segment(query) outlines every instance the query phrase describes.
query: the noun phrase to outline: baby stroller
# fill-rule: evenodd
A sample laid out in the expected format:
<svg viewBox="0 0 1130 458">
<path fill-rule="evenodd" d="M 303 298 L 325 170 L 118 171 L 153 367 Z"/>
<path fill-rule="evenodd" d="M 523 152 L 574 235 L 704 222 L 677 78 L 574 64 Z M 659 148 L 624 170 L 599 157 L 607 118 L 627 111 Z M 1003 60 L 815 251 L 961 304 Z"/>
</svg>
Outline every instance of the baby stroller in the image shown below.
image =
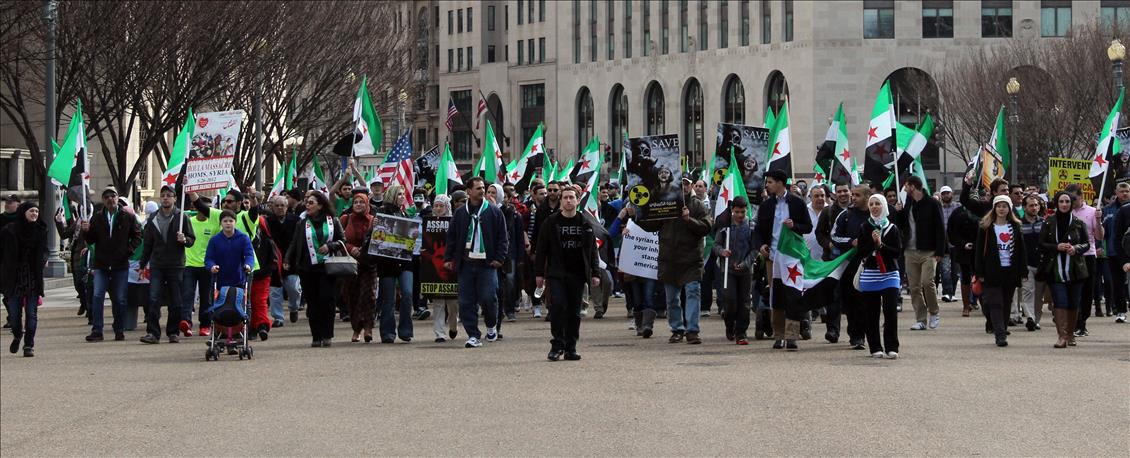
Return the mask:
<svg viewBox="0 0 1130 458">
<path fill-rule="evenodd" d="M 206 361 L 216 361 L 225 350 L 230 355 L 238 355 L 240 360 L 253 358 L 253 350 L 249 344 L 248 334 L 249 322 L 248 312 L 249 308 L 249 286 L 246 282 L 242 288 L 236 287 L 217 287 L 218 291 L 212 305 L 208 310 L 212 317 L 211 335 L 207 344 Z M 227 327 L 229 332 L 238 326 L 238 335 L 221 337 L 218 327 Z M 213 277 L 213 284 L 217 283 Z"/>
</svg>

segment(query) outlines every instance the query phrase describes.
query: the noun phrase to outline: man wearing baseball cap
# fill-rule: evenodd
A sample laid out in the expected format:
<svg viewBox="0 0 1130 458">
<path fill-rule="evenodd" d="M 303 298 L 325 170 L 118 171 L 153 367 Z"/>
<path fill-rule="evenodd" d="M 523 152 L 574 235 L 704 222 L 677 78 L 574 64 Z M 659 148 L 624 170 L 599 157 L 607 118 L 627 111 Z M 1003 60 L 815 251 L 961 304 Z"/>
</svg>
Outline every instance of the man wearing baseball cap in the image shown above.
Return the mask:
<svg viewBox="0 0 1130 458">
<path fill-rule="evenodd" d="M 956 270 L 951 258 L 951 253 L 954 248 L 951 244 L 947 243 L 946 253 L 939 264 L 940 273 L 942 288 L 942 301 L 947 303 L 955 300 L 956 290 L 960 273 Z M 953 190 L 949 185 L 940 187 L 938 198 L 942 208 L 943 218 L 943 226 L 946 230 L 948 235 L 948 224 L 951 216 L 955 211 L 961 207 L 961 203 L 955 200 Z"/>
<path fill-rule="evenodd" d="M 91 266 L 94 281 L 91 305 L 92 333 L 85 338 L 89 342 L 99 342 L 103 340 L 104 297 L 109 291 L 111 299 L 115 340 L 125 340 L 124 335 L 129 258 L 141 242 L 141 232 L 135 218 L 123 213 L 119 206 L 117 190 L 112 186 L 104 189 L 101 194 L 103 208 L 86 221 L 80 223 L 80 230 L 85 240 L 94 250 Z"/>
</svg>

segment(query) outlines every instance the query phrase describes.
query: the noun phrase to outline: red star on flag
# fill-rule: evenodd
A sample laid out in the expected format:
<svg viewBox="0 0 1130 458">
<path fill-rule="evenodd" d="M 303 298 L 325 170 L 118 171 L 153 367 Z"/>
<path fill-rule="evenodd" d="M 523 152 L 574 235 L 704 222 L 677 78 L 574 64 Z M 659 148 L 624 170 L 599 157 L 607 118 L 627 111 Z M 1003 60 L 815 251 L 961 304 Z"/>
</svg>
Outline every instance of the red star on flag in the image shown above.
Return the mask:
<svg viewBox="0 0 1130 458">
<path fill-rule="evenodd" d="M 580 169 L 583 170 L 589 169 L 591 160 L 590 158 L 585 158 L 580 164 Z"/>
<path fill-rule="evenodd" d="M 782 153 L 779 151 L 779 147 L 780 143 L 779 142 L 774 145 L 774 149 L 772 155 L 777 156 L 775 155 L 779 155 Z"/>
<path fill-rule="evenodd" d="M 816 173 L 814 178 L 818 181 L 823 181 L 824 179 L 824 178 L 823 174 L 820 173 Z"/>
<path fill-rule="evenodd" d="M 851 157 L 850 153 L 848 149 L 844 149 L 843 154 L 841 156 L 844 161 L 846 161 L 850 159 Z"/>
<path fill-rule="evenodd" d="M 870 127 L 868 133 L 868 141 L 872 138 L 877 138 L 877 134 L 876 133 L 877 127 Z"/>
<path fill-rule="evenodd" d="M 797 264 L 793 264 L 793 265 L 788 267 L 788 275 L 790 283 L 796 283 L 796 278 L 802 275 L 800 271 L 797 268 Z"/>
<path fill-rule="evenodd" d="M 1103 154 L 1099 154 L 1095 156 L 1094 162 L 1097 163 L 1100 167 L 1104 167 L 1106 164 L 1106 162 L 1103 158 Z"/>
<path fill-rule="evenodd" d="M 520 177 L 516 169 L 512 174 L 512 180 L 516 181 Z"/>
<path fill-rule="evenodd" d="M 176 181 L 179 175 L 180 174 L 173 173 L 164 178 L 163 181 L 166 184 L 170 186 L 175 186 Z"/>
<path fill-rule="evenodd" d="M 721 198 L 722 197 L 724 201 L 729 202 L 730 200 L 730 189 L 727 187 L 723 187 L 721 194 Z"/>
</svg>

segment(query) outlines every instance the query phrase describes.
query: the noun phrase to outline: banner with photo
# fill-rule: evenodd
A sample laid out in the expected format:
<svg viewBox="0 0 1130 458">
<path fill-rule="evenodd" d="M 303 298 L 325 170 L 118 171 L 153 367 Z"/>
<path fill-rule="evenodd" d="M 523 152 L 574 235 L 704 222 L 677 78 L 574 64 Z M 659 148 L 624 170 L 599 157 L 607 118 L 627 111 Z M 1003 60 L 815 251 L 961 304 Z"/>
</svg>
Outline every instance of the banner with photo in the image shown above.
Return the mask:
<svg viewBox="0 0 1130 458">
<path fill-rule="evenodd" d="M 368 254 L 404 261 L 411 261 L 416 244 L 417 238 L 420 233 L 420 221 L 413 219 L 380 214 L 376 214 L 374 217 L 372 234 Z"/>
<path fill-rule="evenodd" d="M 636 218 L 640 221 L 648 221 L 668 219 L 679 217 L 684 206 L 681 180 L 683 173 L 680 160 L 680 149 L 678 136 L 673 134 L 630 138 L 630 155 L 628 159 L 626 185 L 629 200 L 636 209 Z"/>
<path fill-rule="evenodd" d="M 738 124 L 718 123 L 715 161 L 711 175 L 715 186 L 719 185 L 729 166 L 731 146 L 739 165 L 746 190 L 752 205 L 760 204 L 764 180 L 763 176 L 767 165 L 768 151 L 769 129 L 765 128 Z"/>
<path fill-rule="evenodd" d="M 220 112 L 202 113 L 196 114 L 196 125 L 192 140 L 184 179 L 186 192 L 194 192 L 226 188 L 228 186 L 235 152 L 238 146 L 241 127 L 247 114 L 242 110 Z"/>
<path fill-rule="evenodd" d="M 414 161 L 414 171 L 416 179 L 416 186 L 422 187 L 427 194 L 431 194 L 435 186 L 436 176 L 441 157 L 441 153 L 437 146 L 434 146 Z"/>
<path fill-rule="evenodd" d="M 633 221 L 629 220 L 626 231 L 623 235 L 619 256 L 618 268 L 620 272 L 643 278 L 657 279 L 659 243 L 657 233 L 645 231 Z"/>
<path fill-rule="evenodd" d="M 457 273 L 443 268 L 443 260 L 446 249 L 446 239 L 451 221 L 451 217 L 430 217 L 423 219 L 422 245 L 420 251 L 420 293 L 427 297 L 457 297 L 458 286 L 457 281 Z"/>
</svg>

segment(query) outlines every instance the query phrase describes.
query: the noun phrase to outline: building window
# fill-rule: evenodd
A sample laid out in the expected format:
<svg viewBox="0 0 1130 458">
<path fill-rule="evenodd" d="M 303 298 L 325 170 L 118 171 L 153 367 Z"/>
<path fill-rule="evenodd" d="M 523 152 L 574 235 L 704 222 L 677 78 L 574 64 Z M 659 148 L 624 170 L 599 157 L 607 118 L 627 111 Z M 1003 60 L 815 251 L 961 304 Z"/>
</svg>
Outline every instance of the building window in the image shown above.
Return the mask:
<svg viewBox="0 0 1130 458">
<path fill-rule="evenodd" d="M 1107 29 L 1111 29 L 1117 25 L 1120 29 L 1126 27 L 1130 20 L 1130 1 L 1124 0 L 1102 0 L 1100 3 L 1100 16 L 1103 27 Z"/>
<path fill-rule="evenodd" d="M 683 122 L 683 136 L 681 142 L 684 146 L 684 151 L 689 164 L 701 164 L 703 160 L 704 127 L 703 120 L 703 99 L 701 87 L 697 80 L 692 78 L 688 84 L 683 102 L 684 111 Z"/>
<path fill-rule="evenodd" d="M 453 17 L 454 13 L 454 11 L 453 10 L 448 10 L 447 27 L 449 36 L 450 35 L 454 33 Z"/>
<path fill-rule="evenodd" d="M 516 9 L 517 13 L 517 24 L 521 26 L 524 22 L 523 13 L 522 15 L 523 9 L 523 0 L 518 0 Z"/>
<path fill-rule="evenodd" d="M 522 46 L 522 40 L 518 40 L 516 48 L 517 50 L 517 65 L 523 65 L 524 61 L 524 46 Z"/>
<path fill-rule="evenodd" d="M 520 125 L 521 131 L 521 141 L 520 145 L 526 145 L 540 123 L 544 122 L 545 118 L 545 97 L 544 84 L 520 85 L 521 103 Z"/>
<path fill-rule="evenodd" d="M 953 38 L 953 4 L 952 0 L 927 0 L 923 2 L 922 16 L 923 30 L 922 34 L 923 38 Z"/>
<path fill-rule="evenodd" d="M 785 14 L 784 17 L 785 20 L 784 25 L 784 41 L 789 42 L 793 41 L 793 20 L 794 16 L 793 11 L 793 0 L 783 0 Z"/>
<path fill-rule="evenodd" d="M 657 82 L 653 81 L 648 88 L 646 96 L 646 131 L 647 135 L 659 135 L 665 133 L 664 120 L 664 99 L 662 87 Z"/>
<path fill-rule="evenodd" d="M 545 60 L 546 50 L 546 39 L 543 37 L 538 39 L 538 47 L 539 45 L 538 53 L 538 57 L 537 62 L 542 64 Z"/>
<path fill-rule="evenodd" d="M 608 60 L 613 60 L 615 57 L 615 42 L 614 38 L 615 22 L 615 6 L 614 2 L 608 2 L 606 5 L 607 10 L 606 31 L 607 36 L 606 39 L 606 52 Z"/>
<path fill-rule="evenodd" d="M 771 12 L 769 0 L 760 0 L 761 22 L 761 44 L 767 44 L 771 43 Z"/>
<path fill-rule="evenodd" d="M 434 27 L 437 31 L 440 27 L 440 22 L 439 7 L 434 5 L 433 9 L 434 21 Z"/>
<path fill-rule="evenodd" d="M 576 145 L 578 154 L 582 149 L 594 135 L 594 113 L 593 102 L 590 91 L 586 87 L 582 87 L 577 99 L 577 125 L 576 123 L 577 141 Z"/>
<path fill-rule="evenodd" d="M 495 31 L 495 18 L 496 14 L 495 6 L 487 6 L 487 31 Z"/>
<path fill-rule="evenodd" d="M 728 0 L 721 0 L 718 5 L 718 14 L 719 26 L 718 41 L 720 50 L 728 47 Z"/>
<path fill-rule="evenodd" d="M 572 5 L 573 15 L 573 55 L 575 64 L 579 64 L 581 60 L 581 38 L 580 28 L 581 24 L 580 15 L 580 0 L 574 0 Z M 518 14 L 522 14 L 520 10 Z"/>
<path fill-rule="evenodd" d="M 864 24 L 864 38 L 869 39 L 875 39 L 894 38 L 894 4 L 893 0 L 865 0 L 863 16 Z"/>
<path fill-rule="evenodd" d="M 1041 3 L 1041 35 L 1044 37 L 1062 37 L 1066 36 L 1071 24 L 1072 15 L 1071 0 L 1043 0 Z"/>
<path fill-rule="evenodd" d="M 527 1 L 528 19 L 527 23 L 534 24 L 534 14 L 535 8 L 534 10 L 535 5 L 533 0 Z"/>
<path fill-rule="evenodd" d="M 532 64 L 532 63 L 536 62 L 535 55 L 535 43 L 533 38 L 527 40 L 527 55 L 528 63 Z"/>
<path fill-rule="evenodd" d="M 624 30 L 623 34 L 624 58 L 632 58 L 632 1 L 627 1 L 623 3 L 624 7 Z"/>
<path fill-rule="evenodd" d="M 538 8 L 539 22 L 545 22 L 545 12 L 546 8 L 545 7 L 546 3 L 545 0 L 539 0 L 538 3 Z"/>
<path fill-rule="evenodd" d="M 709 32 L 708 28 L 707 3 L 705 0 L 699 0 L 698 25 L 698 32 L 699 50 L 705 50 L 709 49 Z"/>
<path fill-rule="evenodd" d="M 448 56 L 447 63 L 447 69 L 448 73 L 455 71 L 454 62 L 454 49 L 448 49 L 447 58 Z"/>
<path fill-rule="evenodd" d="M 735 75 L 731 75 L 725 86 L 724 92 L 723 117 L 723 122 L 735 124 L 745 124 L 745 119 L 744 115 L 745 109 L 744 88 L 739 78 Z"/>
<path fill-rule="evenodd" d="M 472 32 L 473 30 L 473 8 L 469 7 L 468 6 L 466 15 L 467 17 L 467 32 Z"/>
<path fill-rule="evenodd" d="M 473 47 L 467 47 L 467 70 L 472 70 L 473 68 Z"/>
<path fill-rule="evenodd" d="M 780 71 L 773 71 L 769 78 L 768 90 L 766 96 L 766 107 L 772 109 L 774 113 L 779 113 L 781 109 L 784 105 L 789 95 L 789 91 L 786 79 Z"/>
<path fill-rule="evenodd" d="M 597 59 L 597 26 L 596 28 L 597 7 L 596 0 L 590 0 L 589 16 L 590 42 L 590 62 L 595 62 Z"/>
<path fill-rule="evenodd" d="M 434 53 L 433 51 L 434 59 L 434 66 L 438 69 L 440 66 L 440 57 L 439 46 L 437 45 L 433 47 Z"/>
<path fill-rule="evenodd" d="M 464 71 L 463 61 L 464 63 L 464 52 L 463 48 L 457 48 L 457 71 Z"/>
<path fill-rule="evenodd" d="M 982 0 L 982 6 L 981 17 L 982 37 L 987 38 L 999 37 L 1000 38 L 1012 37 L 1012 0 Z"/>
<path fill-rule="evenodd" d="M 0 160 L 0 189 L 9 190 L 17 189 L 17 183 L 12 174 L 16 167 L 16 159 L 4 158 Z"/>
<path fill-rule="evenodd" d="M 470 160 L 472 157 L 472 133 L 469 118 L 472 108 L 471 104 L 472 102 L 471 90 L 451 91 L 450 96 L 459 113 L 453 124 L 452 134 L 452 143 L 453 155 L 455 160 Z"/>
<path fill-rule="evenodd" d="M 487 63 L 494 63 L 496 60 L 496 49 L 495 45 L 487 45 Z"/>
<path fill-rule="evenodd" d="M 457 32 L 462 34 L 463 30 L 463 10 L 461 9 L 457 11 Z"/>
<path fill-rule="evenodd" d="M 688 0 L 679 0 L 680 52 L 686 53 L 689 48 L 689 30 L 688 17 L 689 11 Z"/>
<path fill-rule="evenodd" d="M 429 109 L 434 110 L 439 110 L 439 85 L 430 85 L 428 88 L 428 96 L 430 104 Z"/>
<path fill-rule="evenodd" d="M 669 53 L 669 28 L 670 20 L 669 22 L 670 10 L 668 0 L 661 0 L 660 6 L 661 8 L 661 17 L 660 22 L 661 28 L 660 51 L 663 56 Z"/>
<path fill-rule="evenodd" d="M 642 53 L 644 57 L 650 56 L 651 51 L 650 47 L 651 43 L 650 3 L 649 1 L 646 1 L 641 4 L 642 8 L 642 26 L 643 32 Z"/>
<path fill-rule="evenodd" d="M 749 0 L 740 0 L 740 29 L 739 34 L 740 46 L 749 46 L 750 27 L 749 4 Z"/>
<path fill-rule="evenodd" d="M 618 164 L 628 130 L 628 99 L 624 91 L 623 86 L 616 84 L 613 89 L 610 99 L 611 110 L 610 115 L 610 137 L 609 141 L 612 151 L 612 164 Z"/>
</svg>

